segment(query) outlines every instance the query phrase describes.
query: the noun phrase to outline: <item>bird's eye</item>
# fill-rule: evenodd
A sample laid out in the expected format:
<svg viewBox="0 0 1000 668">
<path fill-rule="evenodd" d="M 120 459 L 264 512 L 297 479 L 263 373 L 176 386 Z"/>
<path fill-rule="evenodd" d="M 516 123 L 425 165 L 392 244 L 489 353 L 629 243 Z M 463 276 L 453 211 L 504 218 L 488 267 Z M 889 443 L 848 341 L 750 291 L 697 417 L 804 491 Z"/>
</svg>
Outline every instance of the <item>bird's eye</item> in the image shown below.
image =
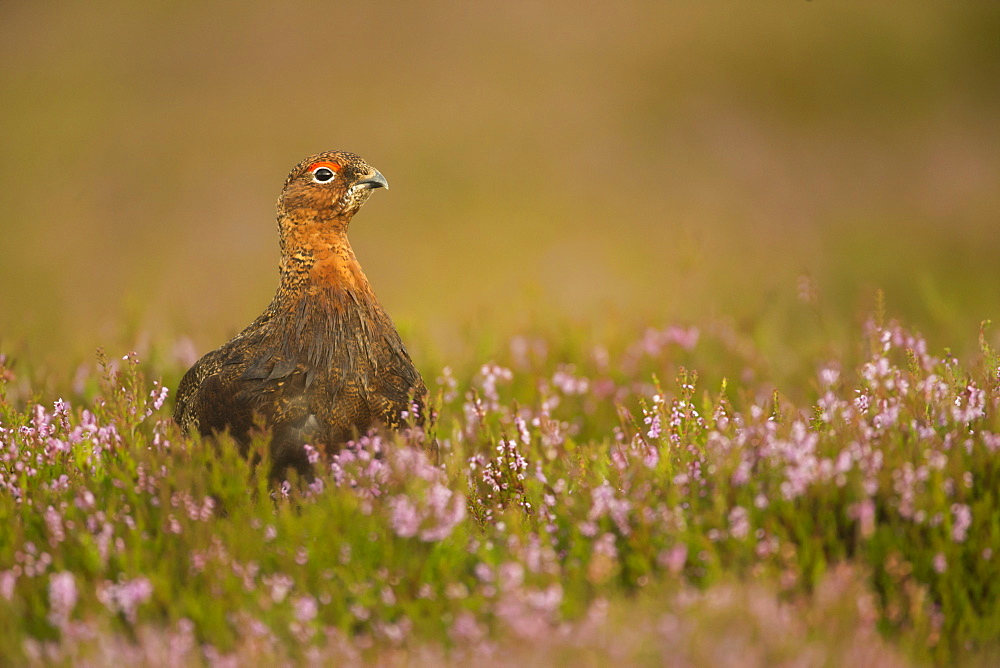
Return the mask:
<svg viewBox="0 0 1000 668">
<path fill-rule="evenodd" d="M 325 183 L 331 181 L 335 176 L 335 172 L 331 169 L 327 167 L 320 167 L 313 171 L 313 181 L 319 183 Z"/>
</svg>

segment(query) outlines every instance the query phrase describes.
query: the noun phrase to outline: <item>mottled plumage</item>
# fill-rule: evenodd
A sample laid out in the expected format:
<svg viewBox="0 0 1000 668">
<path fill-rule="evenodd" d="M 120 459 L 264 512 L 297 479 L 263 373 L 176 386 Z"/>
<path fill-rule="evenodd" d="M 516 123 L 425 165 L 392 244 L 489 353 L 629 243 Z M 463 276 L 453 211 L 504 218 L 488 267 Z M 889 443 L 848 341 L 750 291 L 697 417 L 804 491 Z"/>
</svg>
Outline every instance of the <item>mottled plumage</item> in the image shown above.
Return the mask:
<svg viewBox="0 0 1000 668">
<path fill-rule="evenodd" d="M 376 298 L 345 236 L 351 219 L 377 187 L 388 187 L 384 177 L 354 153 L 326 152 L 309 157 L 291 171 L 278 202 L 278 223 L 281 251 L 279 288 L 265 312 L 232 340 L 201 358 L 186 374 L 177 389 L 174 419 L 183 427 L 206 435 L 227 430 L 242 444 L 247 444 L 256 418 L 272 428 L 272 476 L 281 478 L 289 466 L 306 475 L 311 470 L 302 444 L 307 443 L 333 450 L 358 434 L 380 426 L 399 427 L 401 412 L 410 409 L 411 398 L 421 405 L 427 391 L 392 322 Z"/>
</svg>

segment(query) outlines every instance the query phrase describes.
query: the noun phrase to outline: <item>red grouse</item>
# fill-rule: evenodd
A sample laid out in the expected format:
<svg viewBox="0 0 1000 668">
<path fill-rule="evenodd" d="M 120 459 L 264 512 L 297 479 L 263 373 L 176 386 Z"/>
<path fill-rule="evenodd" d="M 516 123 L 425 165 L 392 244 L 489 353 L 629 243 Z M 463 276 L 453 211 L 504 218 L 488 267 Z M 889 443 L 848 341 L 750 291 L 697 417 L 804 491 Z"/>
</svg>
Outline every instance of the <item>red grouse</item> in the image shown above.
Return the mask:
<svg viewBox="0 0 1000 668">
<path fill-rule="evenodd" d="M 206 435 L 227 430 L 245 448 L 257 419 L 271 428 L 272 478 L 282 479 L 290 466 L 304 476 L 312 473 L 303 443 L 334 449 L 358 435 L 379 427 L 399 428 L 405 411 L 421 409 L 427 391 L 391 320 L 378 301 L 346 237 L 350 221 L 376 188 L 389 187 L 383 175 L 353 153 L 334 151 L 311 156 L 295 167 L 287 178 L 277 205 L 281 256 L 279 286 L 273 299 L 262 315 L 225 345 L 205 355 L 185 374 L 177 390 L 174 418 L 182 427 Z"/>
</svg>

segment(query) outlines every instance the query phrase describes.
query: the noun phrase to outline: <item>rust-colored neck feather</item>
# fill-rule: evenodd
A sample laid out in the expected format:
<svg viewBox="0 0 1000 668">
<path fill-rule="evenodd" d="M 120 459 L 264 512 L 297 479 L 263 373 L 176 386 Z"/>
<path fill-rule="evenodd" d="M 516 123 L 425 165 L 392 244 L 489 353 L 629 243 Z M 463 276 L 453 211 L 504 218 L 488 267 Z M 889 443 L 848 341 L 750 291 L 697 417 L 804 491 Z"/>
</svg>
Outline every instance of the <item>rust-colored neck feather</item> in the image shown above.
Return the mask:
<svg viewBox="0 0 1000 668">
<path fill-rule="evenodd" d="M 279 219 L 279 226 L 281 246 L 281 289 L 312 297 L 341 293 L 366 300 L 374 298 L 371 288 L 359 264 L 347 238 L 346 232 L 349 220 L 326 220 L 285 215 Z"/>
</svg>

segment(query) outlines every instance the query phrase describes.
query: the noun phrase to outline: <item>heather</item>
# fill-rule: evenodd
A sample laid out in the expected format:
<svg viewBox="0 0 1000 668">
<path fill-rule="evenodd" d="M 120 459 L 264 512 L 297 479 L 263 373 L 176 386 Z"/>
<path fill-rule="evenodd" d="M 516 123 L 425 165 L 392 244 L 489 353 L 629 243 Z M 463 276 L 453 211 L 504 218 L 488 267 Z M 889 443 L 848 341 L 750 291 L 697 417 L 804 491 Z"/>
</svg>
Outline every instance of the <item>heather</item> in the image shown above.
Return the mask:
<svg viewBox="0 0 1000 668">
<path fill-rule="evenodd" d="M 626 663 L 630 665 L 906 665 L 986 663 L 998 652 L 1000 575 L 1000 424 L 1000 365 L 985 324 L 977 352 L 962 358 L 932 348 L 915 329 L 875 314 L 859 327 L 840 355 L 816 355 L 810 347 L 790 351 L 808 371 L 792 386 L 774 382 L 773 363 L 731 324 L 653 325 L 606 339 L 576 331 L 531 328 L 425 373 L 434 399 L 428 429 L 364 436 L 336 453 L 310 448 L 316 479 L 268 488 L 266 433 L 243 458 L 228 439 L 204 440 L 181 434 L 169 418 L 171 385 L 184 366 L 158 347 L 104 356 L 78 374 L 72 401 L 31 392 L 32 372 L 8 355 L 0 363 L 0 618 L 0 654 L 15 663 L 214 665 L 330 663 L 536 665 Z"/>
</svg>

